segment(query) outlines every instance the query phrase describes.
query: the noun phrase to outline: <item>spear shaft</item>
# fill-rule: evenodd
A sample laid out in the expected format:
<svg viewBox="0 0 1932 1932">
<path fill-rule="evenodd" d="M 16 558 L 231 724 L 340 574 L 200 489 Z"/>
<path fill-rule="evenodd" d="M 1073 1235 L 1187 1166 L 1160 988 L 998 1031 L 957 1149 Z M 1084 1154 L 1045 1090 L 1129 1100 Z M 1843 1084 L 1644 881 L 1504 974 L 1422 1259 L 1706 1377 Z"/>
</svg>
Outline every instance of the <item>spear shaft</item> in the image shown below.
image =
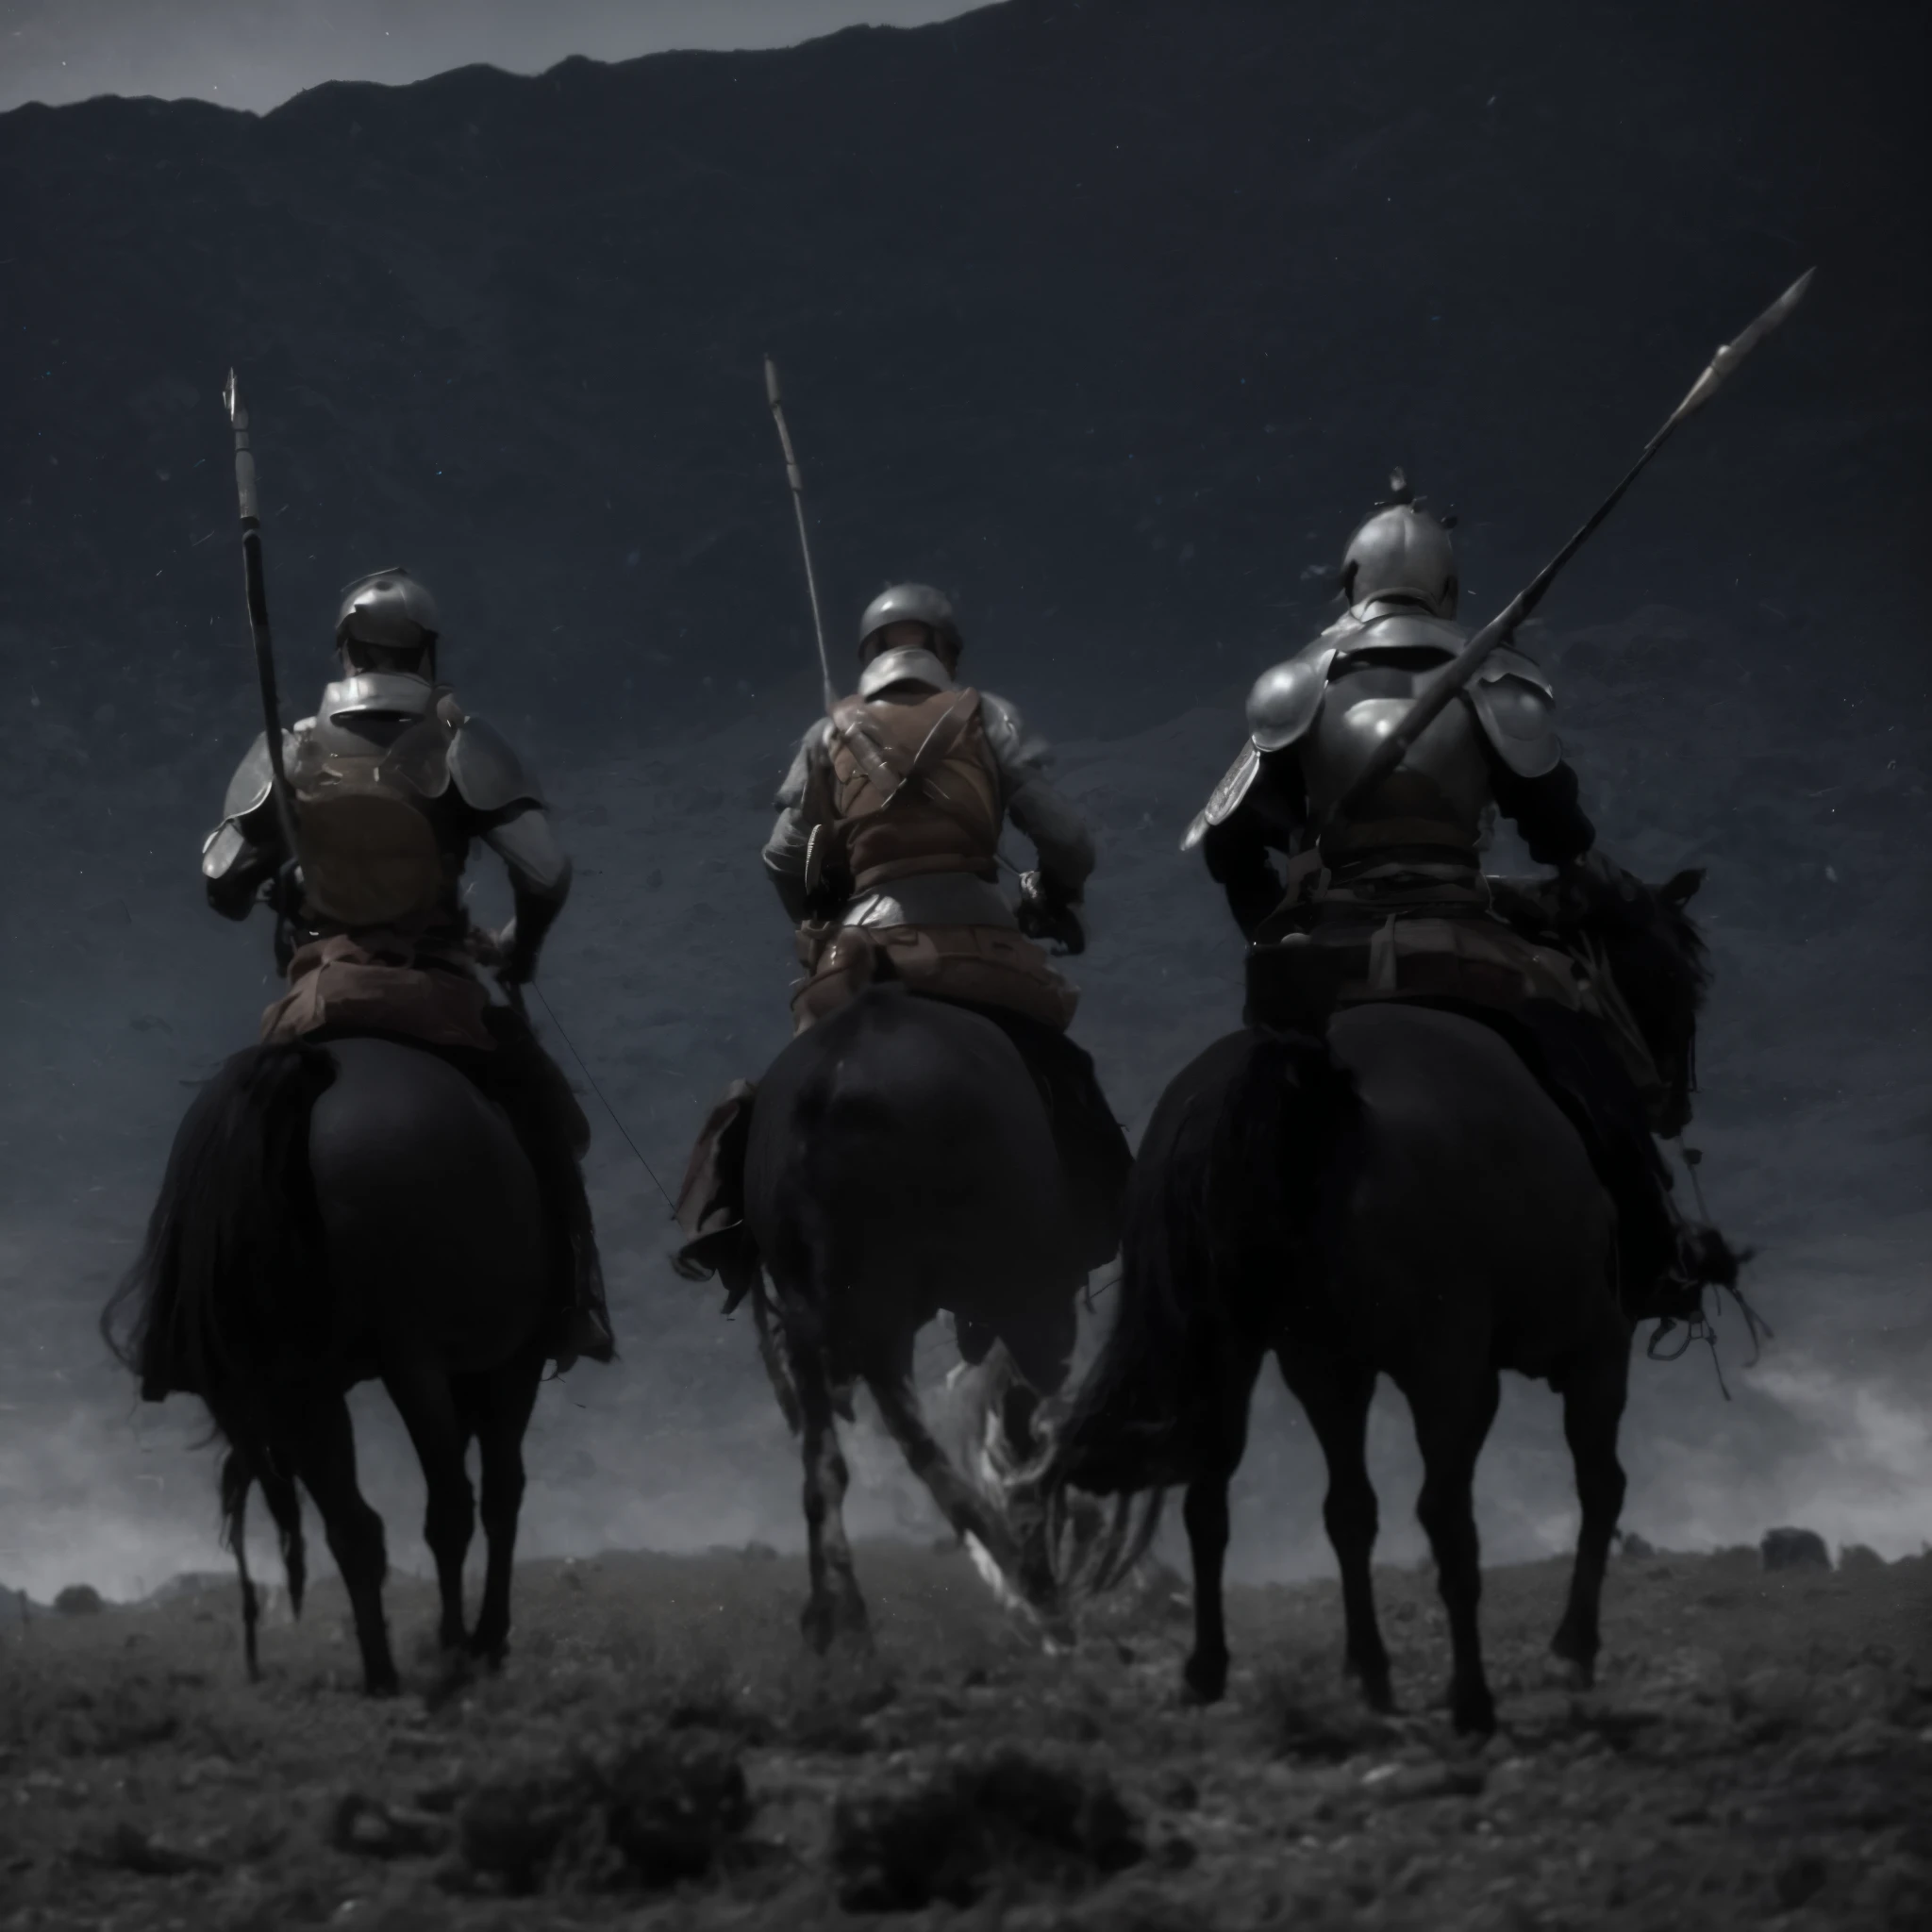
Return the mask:
<svg viewBox="0 0 1932 1932">
<path fill-rule="evenodd" d="M 1507 643 L 1540 603 L 1556 576 L 1604 522 L 1682 422 L 1704 406 L 1762 338 L 1785 320 L 1807 292 L 1814 272 L 1808 270 L 1731 342 L 1723 344 L 1678 407 L 1651 439 L 1628 472 L 1557 554 L 1500 613 L 1484 625 L 1381 742 L 1334 810 L 1341 818 L 1400 765 L 1407 751 L 1474 677 L 1491 652 Z"/>
<path fill-rule="evenodd" d="M 784 411 L 777 371 L 773 358 L 764 358 L 766 391 L 781 446 L 793 504 L 822 674 L 825 708 L 829 713 L 840 695 L 830 675 L 827 649 L 806 520 L 802 473 L 796 458 Z"/>
<path fill-rule="evenodd" d="M 236 375 L 231 369 L 223 393 L 234 436 L 236 478 L 243 550 L 245 600 L 251 628 L 271 773 L 271 788 L 285 862 L 296 858 L 295 821 L 284 756 L 283 736 L 272 639 L 266 600 L 257 481 L 247 410 L 240 396 Z"/>
</svg>

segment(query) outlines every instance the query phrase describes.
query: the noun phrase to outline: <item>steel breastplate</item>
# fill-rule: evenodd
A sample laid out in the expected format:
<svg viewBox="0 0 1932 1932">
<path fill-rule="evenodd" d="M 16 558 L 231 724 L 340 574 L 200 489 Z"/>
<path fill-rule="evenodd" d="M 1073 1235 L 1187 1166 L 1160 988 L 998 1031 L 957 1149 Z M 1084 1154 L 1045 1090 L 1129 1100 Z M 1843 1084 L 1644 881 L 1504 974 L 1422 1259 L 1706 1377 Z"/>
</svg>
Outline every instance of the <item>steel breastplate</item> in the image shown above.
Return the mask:
<svg viewBox="0 0 1932 1932">
<path fill-rule="evenodd" d="M 297 838 L 308 912 L 317 920 L 350 928 L 421 924 L 442 910 L 460 868 L 461 855 L 445 852 L 433 805 L 448 791 L 450 724 L 440 714 L 432 689 L 419 679 L 361 677 L 328 687 L 313 722 L 302 732 L 289 771 L 297 810 Z"/>
<path fill-rule="evenodd" d="M 1368 797 L 1351 808 L 1345 823 L 1331 826 L 1332 815 L 1379 745 L 1446 667 L 1446 663 L 1417 670 L 1366 658 L 1345 666 L 1327 685 L 1318 718 L 1302 745 L 1301 759 L 1312 821 L 1322 828 L 1323 848 L 1357 852 L 1378 846 L 1437 846 L 1474 853 L 1484 832 L 1493 790 L 1476 720 L 1465 702 L 1454 702 L 1425 730 L 1399 765 Z"/>
</svg>

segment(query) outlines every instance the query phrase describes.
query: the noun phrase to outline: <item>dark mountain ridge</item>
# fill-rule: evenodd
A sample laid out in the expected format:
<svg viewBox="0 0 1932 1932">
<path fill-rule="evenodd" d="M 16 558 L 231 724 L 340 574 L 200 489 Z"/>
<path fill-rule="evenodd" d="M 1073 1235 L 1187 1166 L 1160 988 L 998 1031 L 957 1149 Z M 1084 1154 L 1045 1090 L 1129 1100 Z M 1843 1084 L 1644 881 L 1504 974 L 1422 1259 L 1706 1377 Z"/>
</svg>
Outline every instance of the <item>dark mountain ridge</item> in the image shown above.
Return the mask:
<svg viewBox="0 0 1932 1932">
<path fill-rule="evenodd" d="M 292 677 L 320 659 L 337 583 L 401 556 L 440 586 L 461 668 L 481 665 L 544 737 L 606 745 L 732 714 L 744 694 L 795 673 L 809 641 L 757 362 L 780 356 L 807 466 L 835 643 L 880 579 L 917 571 L 957 589 L 993 675 L 1039 688 L 1064 728 L 1139 726 L 1316 618 L 1338 541 L 1396 460 L 1466 517 L 1474 598 L 1497 602 L 1556 541 L 1727 334 L 1812 259 L 1824 270 L 1805 317 L 1655 477 L 1564 587 L 1569 616 L 1619 616 L 1641 593 L 1739 617 L 1769 600 L 1790 618 L 1905 554 L 1924 414 L 1924 250 L 1900 248 L 1895 183 L 1919 137 L 1884 110 L 1889 69 L 1854 19 L 1912 32 L 1902 9 L 1586 5 L 1553 17 L 1514 0 L 1442 8 L 1022 0 L 917 32 L 858 29 L 784 53 L 661 56 L 609 68 L 576 59 L 533 80 L 475 67 L 403 89 L 331 84 L 258 119 L 193 103 L 108 100 L 0 116 L 8 275 L 4 525 L 8 652 L 58 713 L 85 718 L 106 676 L 173 734 L 210 712 L 244 722 L 220 377 L 235 362 L 257 411 L 275 596 Z M 128 717 L 125 756 L 160 750 Z"/>
</svg>

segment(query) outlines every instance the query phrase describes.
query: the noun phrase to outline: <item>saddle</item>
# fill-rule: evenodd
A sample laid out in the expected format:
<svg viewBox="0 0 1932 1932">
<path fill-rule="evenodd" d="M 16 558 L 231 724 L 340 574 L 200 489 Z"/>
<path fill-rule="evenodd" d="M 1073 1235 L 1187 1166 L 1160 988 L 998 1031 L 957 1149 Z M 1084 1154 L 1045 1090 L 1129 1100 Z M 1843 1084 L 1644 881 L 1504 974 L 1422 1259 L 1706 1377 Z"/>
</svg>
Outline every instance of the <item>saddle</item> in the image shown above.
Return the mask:
<svg viewBox="0 0 1932 1932">
<path fill-rule="evenodd" d="M 798 948 L 808 976 L 794 985 L 791 1001 L 796 1034 L 839 1009 L 877 980 L 897 980 L 921 994 L 1010 1010 L 1064 1033 L 1077 1007 L 1078 991 L 1053 969 L 1044 951 L 1013 930 L 998 926 L 936 924 L 828 928 L 809 924 L 799 930 Z"/>
<path fill-rule="evenodd" d="M 259 1038 L 264 1044 L 291 1042 L 325 1028 L 346 1033 L 374 1032 L 419 1041 L 427 1046 L 493 1052 L 497 1043 L 484 1018 L 490 1004 L 485 989 L 474 975 L 465 956 L 389 931 L 332 935 L 297 949 L 289 965 L 290 991 L 263 1012 Z"/>
<path fill-rule="evenodd" d="M 1315 922 L 1309 928 L 1252 948 L 1247 962 L 1247 1024 L 1289 1027 L 1320 1026 L 1337 1009 L 1378 1001 L 1402 1000 L 1456 1005 L 1508 1016 L 1533 1002 L 1545 1002 L 1595 1023 L 1612 1047 L 1656 1127 L 1672 1111 L 1668 1084 L 1605 962 L 1580 943 L 1575 950 L 1530 936 L 1500 919 L 1473 909 L 1454 912 L 1391 912 L 1371 927 L 1353 921 Z"/>
</svg>

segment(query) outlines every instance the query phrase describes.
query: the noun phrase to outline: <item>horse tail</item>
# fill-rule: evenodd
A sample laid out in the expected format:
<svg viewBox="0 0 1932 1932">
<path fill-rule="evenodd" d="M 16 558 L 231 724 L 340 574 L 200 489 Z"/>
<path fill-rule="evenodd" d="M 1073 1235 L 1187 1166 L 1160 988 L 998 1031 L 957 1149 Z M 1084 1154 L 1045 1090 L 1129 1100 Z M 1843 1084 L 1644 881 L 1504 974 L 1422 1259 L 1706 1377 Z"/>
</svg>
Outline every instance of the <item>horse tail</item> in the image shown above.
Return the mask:
<svg viewBox="0 0 1932 1932">
<path fill-rule="evenodd" d="M 140 1255 L 102 1315 L 102 1333 L 113 1354 L 140 1375 L 142 1398 L 157 1401 L 175 1391 L 202 1394 L 227 1433 L 220 1397 L 239 1357 L 305 1350 L 326 1317 L 322 1229 L 308 1161 L 308 1126 L 314 1100 L 334 1079 L 334 1061 L 319 1047 L 296 1042 L 251 1047 L 230 1058 L 198 1091 L 176 1134 Z"/>
<path fill-rule="evenodd" d="M 1186 1483 L 1221 1458 L 1231 1424 L 1239 1439 L 1248 1391 L 1229 1384 L 1265 1345 L 1319 1237 L 1317 1209 L 1326 1150 L 1354 1100 L 1353 1085 L 1319 1035 L 1252 1030 L 1218 1041 L 1169 1086 L 1144 1135 L 1127 1193 L 1118 1311 L 1114 1326 L 1058 1437 L 1057 1478 L 1101 1493 Z"/>
</svg>

